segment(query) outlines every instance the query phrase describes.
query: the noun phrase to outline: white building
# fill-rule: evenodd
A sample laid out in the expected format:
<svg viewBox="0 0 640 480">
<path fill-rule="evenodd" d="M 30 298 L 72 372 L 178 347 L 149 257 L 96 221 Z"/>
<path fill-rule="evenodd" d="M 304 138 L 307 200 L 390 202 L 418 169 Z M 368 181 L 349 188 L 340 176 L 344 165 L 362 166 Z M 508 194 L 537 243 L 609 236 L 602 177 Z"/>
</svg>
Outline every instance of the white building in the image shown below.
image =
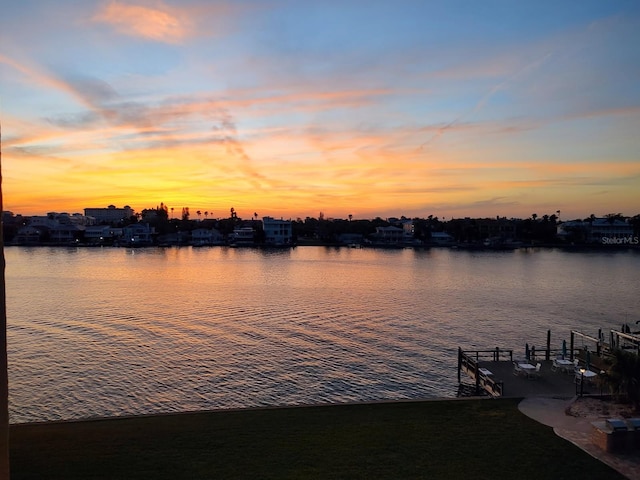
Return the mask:
<svg viewBox="0 0 640 480">
<path fill-rule="evenodd" d="M 92 219 L 78 213 L 70 214 L 63 212 L 64 213 L 52 212 L 48 212 L 47 215 L 41 216 L 33 216 L 29 217 L 29 225 L 40 227 L 55 228 L 61 225 L 71 225 L 84 226 L 92 224 Z"/>
<path fill-rule="evenodd" d="M 626 239 L 628 243 L 633 243 L 633 235 L 634 233 L 632 225 L 619 219 L 611 220 L 607 218 L 596 218 L 591 222 L 590 233 L 590 241 L 593 243 L 609 243 L 614 244 L 623 243 Z"/>
<path fill-rule="evenodd" d="M 135 214 L 132 208 L 128 206 L 122 208 L 118 208 L 113 205 L 110 205 L 106 208 L 84 208 L 85 216 L 94 218 L 97 223 L 117 223 L 130 218 Z"/>
<path fill-rule="evenodd" d="M 229 246 L 254 246 L 255 242 L 255 232 L 253 228 L 249 226 L 243 226 L 241 227 L 236 227 L 230 235 L 229 238 Z"/>
<path fill-rule="evenodd" d="M 278 220 L 271 217 L 263 217 L 262 221 L 263 229 L 265 236 L 265 244 L 269 246 L 285 246 L 293 244 L 292 237 L 292 221 Z"/>
<path fill-rule="evenodd" d="M 600 218 L 594 218 L 588 221 L 577 220 L 564 222 L 558 225 L 557 230 L 557 235 L 560 239 L 597 244 L 614 245 L 635 245 L 639 244 L 638 238 L 634 236 L 633 224 L 618 219 Z"/>
<path fill-rule="evenodd" d="M 224 244 L 224 238 L 222 234 L 217 230 L 213 228 L 210 229 L 201 228 L 195 229 L 191 232 L 191 244 L 195 246 L 220 245 Z M 253 239 L 253 234 L 251 238 Z"/>
<path fill-rule="evenodd" d="M 133 247 L 140 246 L 147 246 L 152 244 L 152 236 L 156 230 L 147 224 L 135 223 L 122 228 L 122 241 L 124 245 Z"/>
<path fill-rule="evenodd" d="M 70 215 L 67 213 L 48 212 L 46 216 L 35 216 L 29 217 L 29 221 L 28 228 L 24 227 L 19 230 L 17 234 L 17 241 L 21 243 L 35 243 L 37 235 L 40 241 L 48 242 L 58 244 L 71 244 L 79 242 L 83 238 L 85 229 L 89 219 L 82 215 L 78 214 Z"/>
</svg>

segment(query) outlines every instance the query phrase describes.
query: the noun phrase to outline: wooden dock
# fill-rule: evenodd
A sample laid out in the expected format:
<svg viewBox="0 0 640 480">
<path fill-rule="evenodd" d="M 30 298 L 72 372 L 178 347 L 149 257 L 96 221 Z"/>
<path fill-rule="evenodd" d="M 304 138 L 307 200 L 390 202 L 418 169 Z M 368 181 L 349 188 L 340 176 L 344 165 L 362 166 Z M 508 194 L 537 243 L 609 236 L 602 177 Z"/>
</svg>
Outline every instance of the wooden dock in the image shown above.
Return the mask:
<svg viewBox="0 0 640 480">
<path fill-rule="evenodd" d="M 551 371 L 552 361 L 539 361 L 542 365 L 539 378 L 529 378 L 525 376 L 517 376 L 513 374 L 514 368 L 513 363 L 508 361 L 492 362 L 481 362 L 481 367 L 490 370 L 496 379 L 503 382 L 502 397 L 511 397 L 552 396 L 570 398 L 580 393 L 580 385 L 575 383 L 575 377 L 573 373 L 568 374 L 559 370 Z M 599 394 L 599 387 L 585 382 L 582 386 L 582 394 Z"/>
<path fill-rule="evenodd" d="M 487 394 L 497 397 L 511 397 L 546 396 L 571 397 L 575 395 L 603 394 L 597 380 L 588 382 L 583 378 L 577 381 L 573 371 L 567 372 L 552 369 L 553 358 L 561 354 L 572 361 L 576 359 L 582 367 L 588 366 L 592 371 L 599 373 L 605 366 L 603 359 L 610 354 L 613 349 L 622 349 L 640 354 L 640 332 L 630 332 L 628 325 L 624 325 L 621 331 L 610 330 L 609 342 L 605 342 L 605 336 L 601 330 L 597 336 L 590 336 L 578 331 L 571 331 L 569 344 L 560 349 L 551 349 L 551 331 L 547 332 L 546 348 L 536 350 L 533 346 L 530 352 L 527 343 L 525 351 L 528 359 L 531 354 L 530 364 L 542 364 L 537 375 L 514 375 L 514 360 L 523 361 L 522 356 L 514 357 L 513 350 L 496 348 L 491 350 L 482 350 L 464 351 L 459 347 L 458 360 L 458 382 L 462 383 L 461 373 L 470 378 L 476 395 Z"/>
<path fill-rule="evenodd" d="M 601 393 L 596 382 L 581 382 L 577 384 L 573 370 L 568 373 L 559 369 L 554 371 L 552 368 L 553 360 L 530 360 L 533 365 L 541 363 L 540 373 L 535 376 L 515 375 L 513 351 L 501 350 L 499 355 L 486 356 L 494 351 L 481 351 L 465 352 L 459 351 L 458 382 L 462 383 L 462 374 L 465 374 L 466 380 L 475 386 L 475 395 L 488 394 L 495 397 L 515 397 L 520 398 L 532 396 L 553 396 L 567 398 L 577 395 L 583 395 Z M 600 371 L 596 364 L 597 360 L 594 358 L 592 369 Z"/>
</svg>

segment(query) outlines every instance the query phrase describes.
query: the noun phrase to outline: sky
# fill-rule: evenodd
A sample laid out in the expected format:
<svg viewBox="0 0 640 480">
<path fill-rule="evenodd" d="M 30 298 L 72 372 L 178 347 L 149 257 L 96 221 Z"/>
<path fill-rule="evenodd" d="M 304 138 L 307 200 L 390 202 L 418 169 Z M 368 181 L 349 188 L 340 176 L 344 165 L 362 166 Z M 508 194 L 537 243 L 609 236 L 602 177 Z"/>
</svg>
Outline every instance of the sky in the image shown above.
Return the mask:
<svg viewBox="0 0 640 480">
<path fill-rule="evenodd" d="M 232 206 L 242 219 L 254 216 L 347 218 L 428 217 L 527 217 L 559 213 L 563 220 L 616 213 L 640 215 L 640 2 L 633 0 L 584 0 L 579 2 L 488 0 L 229 1 L 184 0 L 176 1 L 24 0 L 4 3 L 0 20 L 0 110 L 4 209 L 27 216 L 52 212 L 82 213 L 84 208 L 128 205 L 138 212 L 163 203 L 178 214 L 183 207 L 208 213 L 210 218 L 228 217 Z"/>
</svg>

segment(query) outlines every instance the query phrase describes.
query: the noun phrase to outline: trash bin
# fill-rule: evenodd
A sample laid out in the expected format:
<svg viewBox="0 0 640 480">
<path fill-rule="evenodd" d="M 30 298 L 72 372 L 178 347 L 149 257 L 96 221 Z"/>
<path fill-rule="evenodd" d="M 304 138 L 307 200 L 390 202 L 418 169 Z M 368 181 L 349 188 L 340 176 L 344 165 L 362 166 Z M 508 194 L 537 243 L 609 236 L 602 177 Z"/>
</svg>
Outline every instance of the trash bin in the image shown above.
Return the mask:
<svg viewBox="0 0 640 480">
<path fill-rule="evenodd" d="M 611 453 L 625 453 L 627 446 L 628 426 L 622 419 L 608 419 L 605 423 L 609 433 L 607 444 L 607 451 Z"/>
<path fill-rule="evenodd" d="M 631 435 L 631 449 L 635 452 L 640 451 L 640 418 L 632 418 L 627 420 L 627 424 Z"/>
</svg>

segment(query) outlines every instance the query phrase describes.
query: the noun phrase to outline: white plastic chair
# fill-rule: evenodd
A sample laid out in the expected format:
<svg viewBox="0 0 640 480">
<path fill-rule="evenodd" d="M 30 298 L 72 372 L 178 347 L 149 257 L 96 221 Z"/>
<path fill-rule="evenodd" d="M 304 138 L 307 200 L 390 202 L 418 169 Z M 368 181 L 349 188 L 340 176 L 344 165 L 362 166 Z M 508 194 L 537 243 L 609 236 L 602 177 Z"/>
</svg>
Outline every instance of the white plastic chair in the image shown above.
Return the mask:
<svg viewBox="0 0 640 480">
<path fill-rule="evenodd" d="M 536 366 L 534 376 L 537 378 L 541 377 L 541 363 L 537 363 Z"/>
</svg>

